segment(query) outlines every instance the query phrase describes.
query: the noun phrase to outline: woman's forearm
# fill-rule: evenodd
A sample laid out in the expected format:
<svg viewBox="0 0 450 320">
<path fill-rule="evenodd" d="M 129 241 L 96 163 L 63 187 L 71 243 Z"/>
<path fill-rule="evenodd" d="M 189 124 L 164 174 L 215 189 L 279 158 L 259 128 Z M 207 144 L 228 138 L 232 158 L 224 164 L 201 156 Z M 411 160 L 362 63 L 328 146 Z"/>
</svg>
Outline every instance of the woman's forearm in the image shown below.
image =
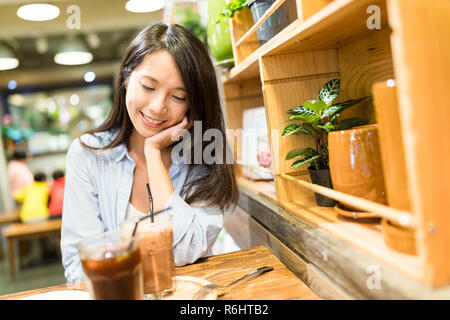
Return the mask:
<svg viewBox="0 0 450 320">
<path fill-rule="evenodd" d="M 149 183 L 150 189 L 152 194 L 154 211 L 161 210 L 165 207 L 168 201 L 172 195 L 174 191 L 168 172 L 165 166 L 162 158 L 162 154 L 161 150 L 155 148 L 147 151 L 146 154 L 146 159 Z"/>
</svg>

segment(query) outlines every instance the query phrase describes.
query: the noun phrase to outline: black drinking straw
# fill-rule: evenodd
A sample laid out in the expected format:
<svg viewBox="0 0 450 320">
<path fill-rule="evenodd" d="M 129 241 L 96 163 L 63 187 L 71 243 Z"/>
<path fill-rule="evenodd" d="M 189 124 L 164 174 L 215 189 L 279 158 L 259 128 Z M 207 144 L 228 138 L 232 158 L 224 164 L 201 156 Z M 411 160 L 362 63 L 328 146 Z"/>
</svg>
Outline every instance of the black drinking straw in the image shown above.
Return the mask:
<svg viewBox="0 0 450 320">
<path fill-rule="evenodd" d="M 147 192 L 149 201 L 150 212 L 151 222 L 154 223 L 154 218 L 153 205 L 153 201 L 149 185 L 150 184 L 146 183 Z"/>
</svg>

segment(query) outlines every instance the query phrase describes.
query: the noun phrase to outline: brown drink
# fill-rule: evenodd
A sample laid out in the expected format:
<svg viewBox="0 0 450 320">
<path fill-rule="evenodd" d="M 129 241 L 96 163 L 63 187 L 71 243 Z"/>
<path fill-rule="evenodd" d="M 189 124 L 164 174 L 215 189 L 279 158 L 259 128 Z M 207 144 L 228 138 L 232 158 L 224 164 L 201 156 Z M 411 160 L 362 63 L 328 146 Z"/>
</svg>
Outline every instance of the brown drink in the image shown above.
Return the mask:
<svg viewBox="0 0 450 320">
<path fill-rule="evenodd" d="M 172 219 L 170 214 L 162 214 L 156 216 L 153 223 L 148 219 L 140 222 L 137 231 L 140 242 L 140 246 L 141 258 L 143 266 L 144 282 L 144 292 L 147 298 L 158 298 L 173 292 L 173 277 L 175 276 L 174 259 L 172 246 L 173 242 Z M 134 222 L 126 221 L 120 228 L 128 234 L 134 225 Z"/>
<path fill-rule="evenodd" d="M 143 281 L 141 257 L 138 238 L 134 240 L 130 250 L 129 249 L 129 240 L 102 243 L 103 239 L 100 235 L 89 243 L 90 237 L 83 244 L 83 240 L 79 245 L 80 257 L 84 272 L 87 278 L 87 285 L 92 298 L 96 300 L 138 300 L 143 299 Z M 115 232 L 116 236 L 121 237 L 119 232 Z"/>
</svg>

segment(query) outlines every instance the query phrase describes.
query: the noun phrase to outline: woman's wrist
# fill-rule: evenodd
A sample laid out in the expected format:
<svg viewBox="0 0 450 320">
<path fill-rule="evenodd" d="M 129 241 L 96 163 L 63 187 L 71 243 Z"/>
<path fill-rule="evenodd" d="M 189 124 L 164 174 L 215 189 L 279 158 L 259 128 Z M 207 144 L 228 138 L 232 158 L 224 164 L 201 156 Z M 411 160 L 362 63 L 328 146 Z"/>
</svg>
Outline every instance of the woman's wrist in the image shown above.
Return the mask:
<svg viewBox="0 0 450 320">
<path fill-rule="evenodd" d="M 152 145 L 147 143 L 144 148 L 144 152 L 145 156 L 147 159 L 158 158 L 162 158 L 162 150 Z"/>
</svg>

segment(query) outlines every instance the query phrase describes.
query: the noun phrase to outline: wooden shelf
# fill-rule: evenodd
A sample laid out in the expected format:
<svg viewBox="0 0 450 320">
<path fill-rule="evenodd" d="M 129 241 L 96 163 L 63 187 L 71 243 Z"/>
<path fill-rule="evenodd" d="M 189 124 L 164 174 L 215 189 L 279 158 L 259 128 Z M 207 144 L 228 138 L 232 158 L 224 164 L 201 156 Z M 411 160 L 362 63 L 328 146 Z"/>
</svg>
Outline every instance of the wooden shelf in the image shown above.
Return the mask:
<svg viewBox="0 0 450 320">
<path fill-rule="evenodd" d="M 277 203 L 277 200 L 275 188 L 274 181 L 258 181 L 250 180 L 244 177 L 238 177 L 237 179 L 238 185 L 240 189 L 244 189 L 248 192 L 250 190 L 260 195 L 273 202 Z"/>
<path fill-rule="evenodd" d="M 359 220 L 353 220 L 350 218 L 340 217 L 333 208 L 321 207 L 317 206 L 314 200 L 304 200 L 282 203 L 279 205 L 284 208 L 296 216 L 307 221 L 315 226 L 344 241 L 352 246 L 364 251 L 376 259 L 394 267 L 414 279 L 420 281 L 424 266 L 420 257 L 401 253 L 395 251 L 386 246 L 383 236 L 380 223 L 378 222 L 366 222 Z"/>
<path fill-rule="evenodd" d="M 380 216 L 380 217 L 394 221 L 405 227 L 414 228 L 417 226 L 416 220 L 412 213 L 400 210 L 364 199 L 350 195 L 306 181 L 290 175 L 284 174 L 280 174 L 281 178 L 293 182 L 303 188 L 309 189 L 314 192 L 333 199 L 340 202 L 347 203 L 352 206 L 364 211 L 374 213 Z"/>
<path fill-rule="evenodd" d="M 253 182 L 242 177 L 238 167 L 238 186 L 249 194 L 260 195 L 288 211 L 292 215 L 308 221 L 319 228 L 369 253 L 375 258 L 393 266 L 431 288 L 450 286 L 449 268 L 450 225 L 446 212 L 450 212 L 450 202 L 441 183 L 450 179 L 450 170 L 444 167 L 436 170 L 436 158 L 442 163 L 450 162 L 450 153 L 441 148 L 450 137 L 443 124 L 449 115 L 445 96 L 434 93 L 445 91 L 445 80 L 450 72 L 450 46 L 442 46 L 448 39 L 446 31 L 450 25 L 450 8 L 440 2 L 417 0 L 295 0 L 298 16 L 287 27 L 262 46 L 255 40 L 255 35 L 248 32 L 254 24 L 248 11 L 237 20 L 230 20 L 235 67 L 223 76 L 222 80 L 228 129 L 242 129 L 242 114 L 245 109 L 264 105 L 271 148 L 274 182 Z M 286 111 L 310 99 L 314 99 L 324 84 L 334 78 L 341 78 L 341 89 L 337 102 L 368 96 L 376 96 L 378 103 L 384 105 L 388 102 L 398 111 L 400 125 L 390 125 L 403 133 L 396 143 L 403 146 L 404 160 L 396 153 L 394 158 L 405 171 L 402 187 L 391 187 L 391 190 L 407 190 L 412 205 L 407 208 L 391 204 L 380 209 L 388 216 L 392 213 L 407 213 L 415 223 L 417 256 L 406 255 L 388 248 L 384 243 L 380 225 L 367 225 L 352 221 L 345 221 L 337 216 L 333 209 L 316 207 L 309 176 L 298 177 L 309 183 L 302 185 L 285 177 L 294 176 L 307 167 L 293 169 L 285 158 L 287 153 L 295 148 L 315 147 L 314 139 L 304 135 L 280 137 L 280 123 L 290 118 Z M 372 124 L 382 120 L 385 129 L 387 121 L 375 113 L 375 105 L 369 101 L 344 112 L 341 118 L 362 117 Z M 380 10 L 380 29 L 369 29 L 367 22 L 374 13 L 367 10 L 371 5 Z M 398 98 L 390 92 L 376 92 L 377 84 L 385 84 L 388 79 L 395 79 Z M 434 113 L 422 115 L 420 111 L 427 104 L 435 106 Z M 395 185 L 388 169 L 383 173 L 388 185 Z M 385 136 L 380 143 L 386 151 L 392 140 Z M 236 44 L 247 32 L 247 36 L 237 49 Z M 338 198 L 346 194 L 332 193 Z M 274 234 L 282 240 L 283 234 Z M 421 150 L 427 150 L 426 158 Z M 240 159 L 239 150 L 234 152 Z M 360 202 L 361 206 L 372 205 Z M 273 230 L 281 230 L 272 225 Z M 287 0 L 291 6 L 293 0 Z"/>
<path fill-rule="evenodd" d="M 311 51 L 338 48 L 364 36 L 371 35 L 381 31 L 368 29 L 366 24 L 367 18 L 366 8 L 370 5 L 378 5 L 382 10 L 386 9 L 385 1 L 381 0 L 335 0 L 315 14 L 310 17 L 304 22 L 299 18 L 294 21 L 279 33 L 258 49 L 254 51 L 245 59 L 230 70 L 226 77 L 226 82 L 240 82 L 252 78 L 259 77 L 260 70 L 259 65 L 259 57 L 303 51 Z M 382 15 L 381 26 L 381 30 L 388 28 L 387 17 Z"/>
<path fill-rule="evenodd" d="M 419 275 L 423 274 L 423 263 L 420 257 L 397 252 L 386 246 L 383 236 L 380 222 L 373 220 L 358 220 L 339 216 L 334 208 L 322 207 L 318 207 L 314 199 L 309 199 L 280 203 L 277 199 L 274 182 L 272 181 L 254 181 L 241 177 L 237 178 L 240 190 L 248 194 L 257 194 L 285 209 L 297 217 L 342 240 L 350 245 L 363 251 L 378 260 L 397 269 L 397 270 L 418 281 L 422 280 Z"/>
<path fill-rule="evenodd" d="M 337 48 L 369 35 L 376 33 L 389 28 L 386 14 L 381 14 L 380 30 L 367 28 L 367 20 L 369 16 L 367 13 L 367 8 L 372 5 L 378 6 L 382 12 L 386 12 L 386 1 L 382 0 L 335 0 L 305 21 L 304 23 L 296 23 L 293 31 L 277 35 L 277 41 L 265 51 L 265 55 L 283 54 L 292 52 L 321 50 Z"/>
</svg>

